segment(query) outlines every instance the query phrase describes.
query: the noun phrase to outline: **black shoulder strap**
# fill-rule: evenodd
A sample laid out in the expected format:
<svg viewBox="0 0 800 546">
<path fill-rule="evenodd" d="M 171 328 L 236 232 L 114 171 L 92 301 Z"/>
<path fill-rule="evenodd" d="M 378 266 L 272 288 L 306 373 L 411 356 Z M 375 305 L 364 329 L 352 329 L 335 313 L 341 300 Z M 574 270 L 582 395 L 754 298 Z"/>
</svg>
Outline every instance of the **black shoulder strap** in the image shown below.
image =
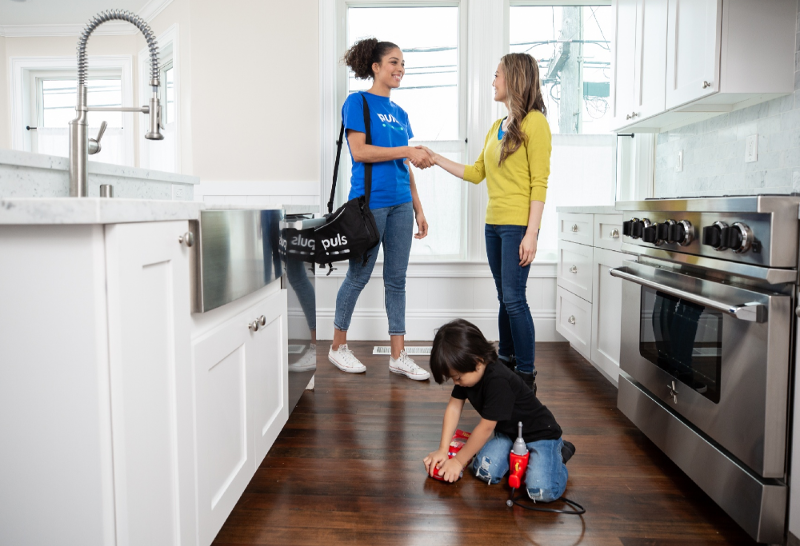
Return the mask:
<svg viewBox="0 0 800 546">
<path fill-rule="evenodd" d="M 372 163 L 364 163 L 364 172 L 365 178 L 364 182 L 365 190 L 365 203 L 367 207 L 369 207 L 371 192 L 372 170 Z M 371 128 L 369 107 L 366 99 L 363 93 L 362 94 L 366 140 L 366 144 L 370 145 L 372 144 L 371 137 Z"/>
<path fill-rule="evenodd" d="M 337 150 L 334 169 L 332 186 L 329 200 L 327 204 L 328 211 L 329 215 L 332 212 L 336 186 L 338 175 L 339 164 L 344 132 L 344 124 L 342 120 L 338 141 L 336 141 L 337 146 Z"/>
<path fill-rule="evenodd" d="M 329 215 L 332 212 L 335 195 L 341 151 L 344 135 L 344 124 L 342 120 L 338 141 L 336 141 L 337 149 L 333 175 L 333 179 L 330 196 L 327 206 Z M 363 104 L 366 139 L 366 144 L 372 144 L 371 139 L 370 113 L 367 101 L 363 93 L 361 93 Z M 365 163 L 365 197 L 366 205 L 369 206 L 371 191 L 372 163 Z"/>
</svg>

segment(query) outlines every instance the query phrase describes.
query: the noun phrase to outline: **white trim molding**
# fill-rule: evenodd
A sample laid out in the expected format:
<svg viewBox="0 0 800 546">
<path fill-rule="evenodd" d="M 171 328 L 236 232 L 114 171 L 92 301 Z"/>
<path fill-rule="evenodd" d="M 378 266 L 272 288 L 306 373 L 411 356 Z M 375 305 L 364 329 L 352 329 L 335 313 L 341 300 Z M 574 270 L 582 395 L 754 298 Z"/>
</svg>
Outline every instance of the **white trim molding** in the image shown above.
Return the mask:
<svg viewBox="0 0 800 546">
<path fill-rule="evenodd" d="M 80 36 L 87 23 L 80 24 L 53 24 L 31 25 L 0 25 L 0 37 L 9 37 Z M 131 35 L 140 32 L 136 27 L 126 22 L 120 21 L 118 22 L 107 22 L 102 24 L 94 31 L 92 35 Z M 170 4 L 173 0 L 151 0 L 136 13 L 145 21 L 150 22 Z"/>
<path fill-rule="evenodd" d="M 15 150 L 30 151 L 26 144 L 25 126 L 31 124 L 29 117 L 30 108 L 29 89 L 31 72 L 44 71 L 69 71 L 73 74 L 77 74 L 77 58 L 73 56 L 57 56 L 43 57 L 9 57 L 10 80 L 11 132 L 12 139 L 11 148 Z M 119 55 L 117 56 L 88 56 L 88 65 L 90 69 L 119 70 L 121 75 L 121 89 L 123 106 L 133 106 L 133 84 L 132 55 Z M 133 113 L 123 113 L 124 165 L 134 166 Z"/>
</svg>

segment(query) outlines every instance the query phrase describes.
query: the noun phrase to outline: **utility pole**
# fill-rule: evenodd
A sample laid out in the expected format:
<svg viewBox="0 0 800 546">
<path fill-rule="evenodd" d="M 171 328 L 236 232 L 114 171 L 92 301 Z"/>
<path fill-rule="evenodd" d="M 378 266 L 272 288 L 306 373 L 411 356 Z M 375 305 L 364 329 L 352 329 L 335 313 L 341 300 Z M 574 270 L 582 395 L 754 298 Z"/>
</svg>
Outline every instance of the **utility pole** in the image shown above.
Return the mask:
<svg viewBox="0 0 800 546">
<path fill-rule="evenodd" d="M 578 133 L 581 125 L 582 85 L 581 64 L 583 44 L 582 27 L 582 7 L 578 6 L 562 7 L 562 27 L 560 40 L 564 40 L 558 65 L 561 85 L 559 107 L 559 132 L 563 134 L 573 134 Z"/>
</svg>

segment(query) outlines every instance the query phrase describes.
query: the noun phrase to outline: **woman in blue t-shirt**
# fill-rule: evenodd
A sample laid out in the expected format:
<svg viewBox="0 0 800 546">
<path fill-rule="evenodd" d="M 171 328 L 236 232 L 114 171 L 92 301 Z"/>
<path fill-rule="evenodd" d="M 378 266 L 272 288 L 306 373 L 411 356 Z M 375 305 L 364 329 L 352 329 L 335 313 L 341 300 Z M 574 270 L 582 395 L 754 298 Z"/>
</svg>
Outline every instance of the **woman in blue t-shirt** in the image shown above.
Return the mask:
<svg viewBox="0 0 800 546">
<path fill-rule="evenodd" d="M 373 86 L 364 93 L 352 93 L 343 104 L 342 117 L 353 162 L 349 200 L 364 195 L 364 163 L 373 163 L 370 208 L 375 218 L 384 252 L 383 274 L 385 289 L 385 299 L 391 342 L 390 371 L 418 380 L 426 380 L 431 375 L 408 357 L 404 348 L 405 323 L 406 275 L 412 239 L 414 217 L 419 231 L 413 237 L 420 239 L 426 237 L 428 228 L 408 161 L 420 168 L 427 168 L 433 164 L 427 151 L 408 146 L 408 141 L 413 135 L 406 112 L 389 99 L 391 90 L 400 86 L 405 71 L 402 51 L 395 44 L 370 38 L 356 42 L 345 54 L 344 61 L 359 79 L 373 79 Z M 346 277 L 337 295 L 333 340 L 328 359 L 343 372 L 362 373 L 367 369 L 347 347 L 346 333 L 359 295 L 369 280 L 379 252 L 374 248 L 365 264 L 359 259 L 351 259 Z M 369 106 L 372 143 L 367 146 L 362 95 Z"/>
</svg>

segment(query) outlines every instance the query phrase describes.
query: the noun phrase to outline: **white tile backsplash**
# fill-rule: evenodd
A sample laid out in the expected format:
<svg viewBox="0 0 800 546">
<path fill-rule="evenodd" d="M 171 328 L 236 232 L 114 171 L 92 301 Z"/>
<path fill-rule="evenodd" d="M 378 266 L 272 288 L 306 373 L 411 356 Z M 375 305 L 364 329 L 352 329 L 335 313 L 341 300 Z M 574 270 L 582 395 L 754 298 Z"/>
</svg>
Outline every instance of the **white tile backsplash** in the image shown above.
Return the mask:
<svg viewBox="0 0 800 546">
<path fill-rule="evenodd" d="M 659 134 L 657 138 L 655 166 L 655 198 L 756 194 L 763 193 L 785 194 L 800 191 L 800 51 L 796 55 L 795 93 L 791 95 L 711 118 L 697 123 Z M 756 162 L 745 163 L 745 141 L 751 134 L 758 134 L 758 157 Z M 680 173 L 675 170 L 679 150 L 683 152 L 683 169 Z M 800 31 L 800 8 L 796 19 Z"/>
</svg>

